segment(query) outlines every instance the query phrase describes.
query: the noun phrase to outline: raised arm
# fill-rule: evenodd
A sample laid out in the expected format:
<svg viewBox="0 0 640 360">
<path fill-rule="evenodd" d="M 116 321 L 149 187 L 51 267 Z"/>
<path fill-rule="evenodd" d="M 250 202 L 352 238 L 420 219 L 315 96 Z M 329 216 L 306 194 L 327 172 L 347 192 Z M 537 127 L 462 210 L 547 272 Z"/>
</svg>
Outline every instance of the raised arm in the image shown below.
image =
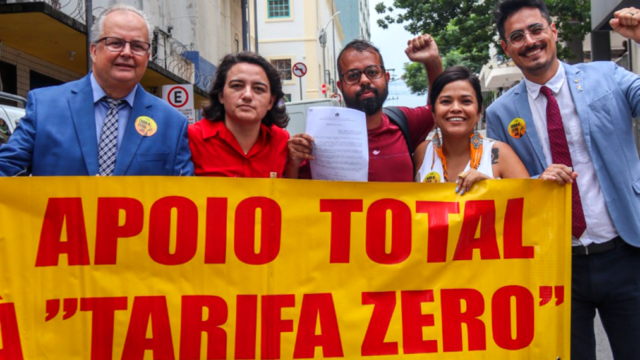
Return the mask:
<svg viewBox="0 0 640 360">
<path fill-rule="evenodd" d="M 614 31 L 627 38 L 633 40 L 637 43 L 640 43 L 640 10 L 633 7 L 629 7 L 618 10 L 614 13 L 614 17 L 610 21 L 610 25 Z"/>
<path fill-rule="evenodd" d="M 442 63 L 437 45 L 433 38 L 430 35 L 426 34 L 414 38 L 408 41 L 408 46 L 405 50 L 406 55 L 411 61 L 422 63 L 425 67 L 427 74 L 430 87 L 436 77 L 443 72 L 443 68 Z"/>
</svg>

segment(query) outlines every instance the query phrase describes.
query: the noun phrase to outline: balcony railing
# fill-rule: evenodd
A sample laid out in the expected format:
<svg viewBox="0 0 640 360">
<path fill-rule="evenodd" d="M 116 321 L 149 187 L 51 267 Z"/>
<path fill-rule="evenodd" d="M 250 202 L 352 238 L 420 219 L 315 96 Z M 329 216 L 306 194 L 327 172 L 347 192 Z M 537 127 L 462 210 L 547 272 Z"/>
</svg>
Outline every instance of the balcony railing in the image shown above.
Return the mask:
<svg viewBox="0 0 640 360">
<path fill-rule="evenodd" d="M 628 70 L 632 70 L 630 68 L 629 57 L 629 53 L 625 53 L 624 55 L 614 61 L 618 64 L 618 65 Z"/>
<path fill-rule="evenodd" d="M 174 38 L 168 33 L 156 27 L 153 32 L 152 39 L 151 56 L 151 60 L 158 65 L 170 72 L 191 83 L 195 83 L 198 76 L 193 62 L 182 56 L 189 51 L 196 51 L 195 45 L 187 46 Z"/>
<path fill-rule="evenodd" d="M 85 18 L 85 1 L 83 0 L 15 0 L 6 0 L 4 1 L 0 1 L 0 4 L 4 3 L 8 4 L 21 3 L 34 3 L 36 2 L 49 4 L 53 9 L 57 10 L 82 23 L 86 23 Z"/>
<path fill-rule="evenodd" d="M 163 31 L 156 27 L 152 35 L 151 61 L 171 73 L 189 82 L 207 88 L 201 85 L 209 85 L 211 76 L 198 73 L 192 61 L 183 56 L 188 51 L 197 51 L 194 45 L 189 46 L 185 45 L 173 37 L 168 33 Z M 54 9 L 72 18 L 82 24 L 86 24 L 85 0 L 0 0 L 0 4 L 35 3 L 45 3 L 49 5 Z M 93 13 L 95 22 L 98 15 L 106 8 L 102 6 L 95 6 L 97 1 L 94 1 Z M 105 3 L 102 0 L 98 3 Z"/>
</svg>

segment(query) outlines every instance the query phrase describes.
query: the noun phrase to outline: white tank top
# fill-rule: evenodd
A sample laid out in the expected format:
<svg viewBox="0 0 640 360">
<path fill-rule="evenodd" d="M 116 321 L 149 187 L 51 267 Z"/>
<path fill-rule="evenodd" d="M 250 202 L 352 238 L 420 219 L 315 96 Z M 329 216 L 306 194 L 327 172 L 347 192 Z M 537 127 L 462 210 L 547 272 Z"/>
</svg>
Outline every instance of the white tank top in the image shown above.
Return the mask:
<svg viewBox="0 0 640 360">
<path fill-rule="evenodd" d="M 435 154 L 433 142 L 430 142 L 426 150 L 423 162 L 415 177 L 415 182 L 445 182 L 442 163 L 440 157 L 436 154 Z M 495 142 L 485 138 L 483 140 L 483 151 L 478 169 L 476 170 L 492 178 L 494 177 L 493 173 L 491 157 L 492 148 Z M 470 168 L 470 163 L 468 163 L 463 171 L 468 171 Z"/>
</svg>

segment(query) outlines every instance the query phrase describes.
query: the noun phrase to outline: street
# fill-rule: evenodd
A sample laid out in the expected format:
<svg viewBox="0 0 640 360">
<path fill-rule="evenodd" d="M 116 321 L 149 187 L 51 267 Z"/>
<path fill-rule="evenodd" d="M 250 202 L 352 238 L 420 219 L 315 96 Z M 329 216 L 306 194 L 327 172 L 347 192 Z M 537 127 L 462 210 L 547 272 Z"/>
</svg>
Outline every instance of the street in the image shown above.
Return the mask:
<svg viewBox="0 0 640 360">
<path fill-rule="evenodd" d="M 596 340 L 597 360 L 613 360 L 613 356 L 612 356 L 610 347 L 605 333 L 600 320 L 599 316 L 596 316 L 596 324 L 595 328 Z"/>
</svg>

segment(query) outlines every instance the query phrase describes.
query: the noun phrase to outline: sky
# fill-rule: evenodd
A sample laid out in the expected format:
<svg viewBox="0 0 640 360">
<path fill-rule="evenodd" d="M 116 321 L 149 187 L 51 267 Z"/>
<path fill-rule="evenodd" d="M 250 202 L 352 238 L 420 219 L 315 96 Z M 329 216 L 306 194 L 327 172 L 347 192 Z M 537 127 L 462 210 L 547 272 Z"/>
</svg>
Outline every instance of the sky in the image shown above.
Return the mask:
<svg viewBox="0 0 640 360">
<path fill-rule="evenodd" d="M 400 78 L 404 72 L 404 63 L 409 61 L 404 52 L 408 40 L 414 36 L 404 29 L 404 24 L 391 24 L 388 29 L 382 29 L 377 24 L 377 20 L 384 16 L 375 12 L 375 5 L 382 1 L 387 7 L 393 5 L 393 0 L 369 0 L 370 13 L 371 41 L 380 51 L 383 57 L 386 69 L 396 69 L 393 71 L 389 71 L 393 78 L 397 78 L 399 80 L 392 81 L 389 86 L 389 96 L 384 106 L 403 106 L 414 107 L 426 104 L 426 96 L 418 96 L 411 94 L 409 90 Z"/>
</svg>

